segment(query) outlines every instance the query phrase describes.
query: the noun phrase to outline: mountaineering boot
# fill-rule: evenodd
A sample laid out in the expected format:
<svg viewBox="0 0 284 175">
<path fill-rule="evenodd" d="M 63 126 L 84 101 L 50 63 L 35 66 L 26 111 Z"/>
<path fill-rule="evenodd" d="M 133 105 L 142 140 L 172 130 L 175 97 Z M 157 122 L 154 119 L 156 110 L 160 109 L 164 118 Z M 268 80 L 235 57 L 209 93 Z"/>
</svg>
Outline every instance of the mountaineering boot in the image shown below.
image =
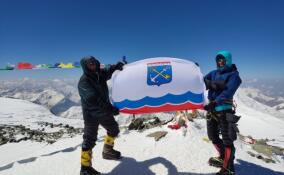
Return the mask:
<svg viewBox="0 0 284 175">
<path fill-rule="evenodd" d="M 235 172 L 233 172 L 229 170 L 222 168 L 219 172 L 214 175 L 236 175 Z"/>
<path fill-rule="evenodd" d="M 81 166 L 81 168 L 80 175 L 100 175 L 101 173 L 97 171 L 92 167 L 87 167 Z"/>
<path fill-rule="evenodd" d="M 116 160 L 121 158 L 121 154 L 120 152 L 113 149 L 114 145 L 114 139 L 116 138 L 107 135 L 105 138 L 103 150 L 102 157 L 105 159 L 112 160 Z"/>
<path fill-rule="evenodd" d="M 214 144 L 214 146 L 218 152 L 219 154 L 219 156 L 217 157 L 211 157 L 208 162 L 210 166 L 212 166 L 220 168 L 223 166 L 224 156 L 225 152 L 224 154 L 224 146 L 221 144 Z"/>
<path fill-rule="evenodd" d="M 84 151 L 82 149 L 81 154 L 81 166 L 80 175 L 96 175 L 101 174 L 101 173 L 95 170 L 92 166 L 92 150 L 88 150 Z"/>
<path fill-rule="evenodd" d="M 210 166 L 217 167 L 217 168 L 221 168 L 223 165 L 223 159 L 220 157 L 211 157 L 208 162 Z"/>
<path fill-rule="evenodd" d="M 225 147 L 225 153 L 224 158 L 223 165 L 221 169 L 218 173 L 215 174 L 218 175 L 235 175 L 234 162 L 234 158 L 235 150 L 234 146 L 229 146 L 231 147 Z"/>
</svg>

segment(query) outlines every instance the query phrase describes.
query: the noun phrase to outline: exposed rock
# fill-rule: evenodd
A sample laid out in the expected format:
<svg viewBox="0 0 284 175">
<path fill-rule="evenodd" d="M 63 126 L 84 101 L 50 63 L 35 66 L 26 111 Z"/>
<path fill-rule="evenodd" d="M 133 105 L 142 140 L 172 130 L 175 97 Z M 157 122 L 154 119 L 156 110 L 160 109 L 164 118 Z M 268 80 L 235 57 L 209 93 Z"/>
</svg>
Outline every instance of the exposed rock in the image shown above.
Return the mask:
<svg viewBox="0 0 284 175">
<path fill-rule="evenodd" d="M 134 120 L 130 123 L 130 124 L 128 128 L 130 130 L 139 130 L 144 128 L 143 124 L 144 120 L 143 118 L 138 118 Z"/>
<path fill-rule="evenodd" d="M 166 136 L 168 132 L 164 131 L 158 131 L 147 135 L 147 137 L 154 137 L 155 141 L 159 141 L 162 137 Z"/>
<path fill-rule="evenodd" d="M 48 132 L 44 132 L 46 128 L 42 128 L 37 130 L 32 130 L 22 125 L 0 125 L 0 146 L 9 142 L 12 143 L 16 143 L 29 140 L 39 142 L 46 142 L 51 144 L 55 142 L 59 139 L 64 135 L 68 137 L 72 137 L 83 132 L 83 128 L 75 128 L 66 124 L 63 128 L 63 124 L 55 124 L 46 122 L 42 122 L 37 124 L 39 124 L 39 126 L 44 126 L 48 127 L 49 125 L 51 128 L 58 127 L 63 129 L 58 130 L 60 131 L 50 133 Z M 20 136 L 22 136 L 23 137 L 19 139 L 15 139 Z"/>
<path fill-rule="evenodd" d="M 141 131 L 143 130 L 152 128 L 163 125 L 166 122 L 161 121 L 158 117 L 155 117 L 153 118 L 148 119 L 144 118 L 138 118 L 133 120 L 128 127 L 129 130 L 137 130 Z"/>
</svg>

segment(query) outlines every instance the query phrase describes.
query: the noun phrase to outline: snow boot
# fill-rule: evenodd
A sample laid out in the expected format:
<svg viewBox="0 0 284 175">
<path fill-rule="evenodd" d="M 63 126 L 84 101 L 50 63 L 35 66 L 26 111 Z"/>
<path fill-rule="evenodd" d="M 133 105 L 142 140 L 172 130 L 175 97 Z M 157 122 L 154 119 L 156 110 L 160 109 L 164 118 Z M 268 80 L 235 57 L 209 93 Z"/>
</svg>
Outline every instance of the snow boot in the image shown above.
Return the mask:
<svg viewBox="0 0 284 175">
<path fill-rule="evenodd" d="M 220 157 L 211 157 L 208 162 L 210 166 L 217 167 L 217 168 L 221 168 L 223 165 L 223 159 Z"/>
<path fill-rule="evenodd" d="M 92 150 L 82 150 L 81 153 L 81 165 L 85 167 L 89 167 L 92 166 Z"/>
<path fill-rule="evenodd" d="M 227 169 L 222 168 L 219 172 L 214 175 L 236 175 L 235 172 L 233 172 Z"/>
<path fill-rule="evenodd" d="M 92 167 L 88 167 L 82 166 L 81 167 L 80 175 L 100 175 L 101 173 L 97 171 Z"/>
<path fill-rule="evenodd" d="M 81 166 L 80 175 L 96 175 L 101 174 L 101 173 L 97 171 L 93 168 L 92 167 L 92 150 L 85 150 L 87 151 L 82 150 L 81 153 Z"/>
<path fill-rule="evenodd" d="M 121 158 L 121 154 L 120 152 L 113 149 L 114 145 L 114 140 L 115 138 L 110 136 L 106 136 L 105 138 L 103 150 L 102 156 L 104 159 L 113 160 L 117 160 Z"/>
<path fill-rule="evenodd" d="M 218 167 L 219 168 L 223 167 L 224 157 L 225 156 L 224 153 L 225 155 L 224 150 L 224 146 L 221 144 L 214 144 L 214 148 L 215 147 L 219 154 L 219 156 L 217 157 L 211 157 L 208 162 L 210 166 Z"/>
</svg>

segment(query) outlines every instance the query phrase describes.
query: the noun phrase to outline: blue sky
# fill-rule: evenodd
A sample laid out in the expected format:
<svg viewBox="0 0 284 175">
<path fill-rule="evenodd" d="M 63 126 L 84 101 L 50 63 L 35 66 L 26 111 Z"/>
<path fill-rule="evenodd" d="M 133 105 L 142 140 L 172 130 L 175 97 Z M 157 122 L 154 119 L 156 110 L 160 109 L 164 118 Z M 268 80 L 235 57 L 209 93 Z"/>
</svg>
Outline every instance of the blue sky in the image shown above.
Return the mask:
<svg viewBox="0 0 284 175">
<path fill-rule="evenodd" d="M 123 55 L 127 56 L 129 62 L 151 57 L 166 56 L 188 59 L 199 63 L 203 72 L 206 73 L 215 68 L 214 56 L 220 50 L 228 50 L 232 52 L 234 62 L 238 67 L 242 77 L 282 77 L 284 73 L 284 21 L 284 1 L 279 0 L 171 0 L 70 0 L 1 0 L 0 11 L 0 67 L 4 67 L 8 63 L 16 63 L 22 61 L 30 62 L 35 64 L 78 61 L 82 56 L 93 55 L 104 63 L 115 63 L 120 60 Z M 0 78 L 29 77 L 55 77 L 77 77 L 81 74 L 81 70 L 28 70 L 24 71 L 0 71 Z"/>
</svg>

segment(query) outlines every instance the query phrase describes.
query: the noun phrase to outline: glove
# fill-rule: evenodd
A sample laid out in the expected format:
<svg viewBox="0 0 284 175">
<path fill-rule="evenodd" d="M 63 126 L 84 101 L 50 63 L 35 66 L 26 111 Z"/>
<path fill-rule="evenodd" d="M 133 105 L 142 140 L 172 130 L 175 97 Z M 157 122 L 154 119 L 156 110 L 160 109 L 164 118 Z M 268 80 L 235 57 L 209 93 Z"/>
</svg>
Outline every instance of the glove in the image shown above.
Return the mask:
<svg viewBox="0 0 284 175">
<path fill-rule="evenodd" d="M 112 111 L 113 115 L 118 115 L 119 113 L 119 109 L 113 106 L 112 107 Z"/>
<path fill-rule="evenodd" d="M 119 71 L 123 70 L 124 63 L 120 62 L 118 62 L 115 67 L 116 70 L 121 70 Z"/>
<path fill-rule="evenodd" d="M 227 88 L 226 83 L 227 82 L 219 80 L 217 81 L 218 80 L 212 81 L 213 80 L 204 79 L 205 84 L 206 88 L 206 90 L 209 89 L 209 90 L 218 91 L 223 90 Z"/>
<path fill-rule="evenodd" d="M 210 103 L 204 106 L 204 110 L 208 111 L 209 112 L 213 112 L 215 107 L 216 103 L 215 101 L 211 101 Z"/>
</svg>

